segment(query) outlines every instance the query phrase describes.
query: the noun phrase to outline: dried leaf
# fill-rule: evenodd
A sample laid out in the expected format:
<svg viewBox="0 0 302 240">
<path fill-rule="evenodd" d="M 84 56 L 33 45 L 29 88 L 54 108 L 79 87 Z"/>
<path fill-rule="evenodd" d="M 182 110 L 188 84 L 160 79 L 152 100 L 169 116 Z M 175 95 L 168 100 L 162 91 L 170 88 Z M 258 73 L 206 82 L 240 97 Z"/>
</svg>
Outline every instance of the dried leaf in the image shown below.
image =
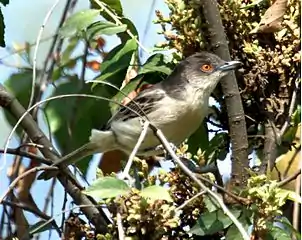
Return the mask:
<svg viewBox="0 0 302 240">
<path fill-rule="evenodd" d="M 281 28 L 281 23 L 283 19 L 283 17 L 286 11 L 287 5 L 288 0 L 276 0 L 273 5 L 268 8 L 261 20 L 258 27 L 251 31 L 251 33 L 262 32 L 264 33 L 275 32 L 279 31 Z"/>
</svg>

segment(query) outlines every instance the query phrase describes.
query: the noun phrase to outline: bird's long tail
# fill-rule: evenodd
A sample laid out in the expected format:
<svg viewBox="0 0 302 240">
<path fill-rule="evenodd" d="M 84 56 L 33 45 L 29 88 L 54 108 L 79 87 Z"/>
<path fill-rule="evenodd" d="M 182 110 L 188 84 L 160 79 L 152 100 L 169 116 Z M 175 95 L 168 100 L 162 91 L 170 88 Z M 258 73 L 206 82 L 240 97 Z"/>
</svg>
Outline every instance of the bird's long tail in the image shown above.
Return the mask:
<svg viewBox="0 0 302 240">
<path fill-rule="evenodd" d="M 113 133 L 110 131 L 101 131 L 93 129 L 91 132 L 90 141 L 86 144 L 82 146 L 74 151 L 66 155 L 54 163 L 52 166 L 67 166 L 71 164 L 73 164 L 82 159 L 85 157 L 92 155 L 96 153 L 106 152 L 112 150 L 116 148 Z M 42 179 L 47 180 L 57 175 L 58 171 L 45 171 L 38 176 L 38 179 Z"/>
</svg>

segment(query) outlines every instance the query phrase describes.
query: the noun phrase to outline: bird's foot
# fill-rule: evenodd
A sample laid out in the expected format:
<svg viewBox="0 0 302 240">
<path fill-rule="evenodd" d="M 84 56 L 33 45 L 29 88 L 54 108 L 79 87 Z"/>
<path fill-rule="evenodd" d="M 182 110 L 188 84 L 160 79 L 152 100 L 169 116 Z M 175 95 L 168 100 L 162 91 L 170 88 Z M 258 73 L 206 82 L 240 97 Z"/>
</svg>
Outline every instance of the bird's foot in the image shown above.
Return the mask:
<svg viewBox="0 0 302 240">
<path fill-rule="evenodd" d="M 168 150 L 161 144 L 162 145 L 158 145 L 155 149 L 156 151 L 160 151 L 164 153 L 165 154 L 165 158 L 167 159 L 171 158 L 171 157 Z M 176 153 L 177 149 L 178 149 L 173 143 L 169 143 L 172 150 L 172 151 Z"/>
</svg>

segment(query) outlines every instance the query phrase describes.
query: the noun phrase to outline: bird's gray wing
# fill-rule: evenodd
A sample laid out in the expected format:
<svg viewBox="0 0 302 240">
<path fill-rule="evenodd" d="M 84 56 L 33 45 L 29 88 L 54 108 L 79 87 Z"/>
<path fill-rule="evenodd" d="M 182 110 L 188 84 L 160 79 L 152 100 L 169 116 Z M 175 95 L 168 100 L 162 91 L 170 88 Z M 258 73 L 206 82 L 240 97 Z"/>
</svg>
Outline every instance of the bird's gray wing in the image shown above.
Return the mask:
<svg viewBox="0 0 302 240">
<path fill-rule="evenodd" d="M 108 122 L 106 126 L 106 129 L 110 129 L 110 126 L 113 121 L 125 121 L 133 118 L 140 116 L 145 117 L 149 114 L 148 113 L 152 112 L 157 102 L 164 98 L 165 96 L 165 92 L 161 89 L 156 86 L 152 86 L 152 87 L 145 89 L 139 93 L 136 97 L 124 106 L 120 107 L 118 111 L 114 114 Z"/>
</svg>

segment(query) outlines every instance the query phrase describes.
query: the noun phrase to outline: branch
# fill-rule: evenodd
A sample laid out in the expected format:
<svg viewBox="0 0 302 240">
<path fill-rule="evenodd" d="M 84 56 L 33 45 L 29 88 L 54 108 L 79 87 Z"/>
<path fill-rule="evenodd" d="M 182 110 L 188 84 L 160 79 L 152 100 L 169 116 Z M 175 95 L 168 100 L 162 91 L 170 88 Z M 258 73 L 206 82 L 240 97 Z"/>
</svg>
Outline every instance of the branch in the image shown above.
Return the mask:
<svg viewBox="0 0 302 240">
<path fill-rule="evenodd" d="M 297 171 L 295 172 L 290 176 L 279 182 L 278 183 L 278 187 L 280 187 L 280 188 L 284 186 L 285 185 L 298 177 L 301 173 L 301 169 L 297 169 L 299 170 L 295 170 Z"/>
<path fill-rule="evenodd" d="M 232 72 L 221 80 L 222 91 L 224 95 L 227 109 L 230 135 L 232 146 L 232 174 L 230 182 L 232 186 L 245 186 L 248 178 L 248 173 L 245 169 L 249 168 L 248 151 L 247 153 L 248 144 L 245 117 L 239 90 L 234 72 Z M 200 4 L 202 8 L 203 15 L 208 25 L 211 46 L 214 50 L 215 53 L 223 59 L 228 61 L 231 60 L 227 42 L 218 7 L 216 0 L 200 0 Z"/>
<path fill-rule="evenodd" d="M 209 194 L 212 199 L 220 206 L 223 211 L 232 221 L 238 229 L 242 236 L 244 240 L 249 240 L 250 238 L 248 234 L 245 230 L 241 223 L 238 220 L 230 211 L 224 203 L 220 196 L 219 196 L 204 185 L 189 168 L 187 168 L 185 164 L 180 160 L 171 147 L 170 143 L 167 140 L 161 131 L 161 130 L 157 129 L 154 125 L 150 124 L 150 127 L 158 138 L 164 147 L 173 159 L 178 165 L 192 180 L 198 184 L 200 188 L 208 194 Z"/>
<path fill-rule="evenodd" d="M 275 162 L 277 158 L 277 139 L 278 137 L 276 132 L 276 128 L 271 120 L 268 119 L 266 123 L 264 124 L 265 130 L 265 136 L 264 147 L 263 151 L 264 155 L 263 159 L 261 162 L 259 173 L 262 174 L 266 174 L 267 169 L 271 172 L 275 165 Z"/>
<path fill-rule="evenodd" d="M 58 175 L 59 180 L 65 189 L 72 198 L 77 205 L 89 205 L 92 207 L 86 208 L 81 209 L 85 215 L 95 226 L 97 230 L 103 233 L 107 232 L 107 226 L 106 217 L 102 216 L 103 212 L 100 212 L 93 202 L 85 195 L 81 191 L 74 183 L 70 181 L 69 177 L 72 176 L 68 168 L 62 169 L 62 174 Z M 42 145 L 46 147 L 41 149 L 40 150 L 44 157 L 53 161 L 54 162 L 60 159 L 49 149 L 54 149 L 51 143 L 40 129 L 36 123 L 33 119 L 31 115 L 27 114 L 22 121 L 21 125 L 33 142 Z M 26 111 L 16 98 L 6 91 L 2 84 L 0 84 L 0 105 L 6 109 L 18 120 Z"/>
<path fill-rule="evenodd" d="M 31 159 L 37 162 L 47 164 L 45 165 L 50 165 L 53 163 L 50 160 L 46 159 L 35 154 L 33 154 L 29 152 L 21 150 L 18 148 L 14 149 L 10 148 L 6 150 L 6 154 L 7 153 L 14 155 L 17 155 L 22 157 L 26 157 Z M 4 150 L 2 149 L 0 149 L 0 153 L 4 153 Z"/>
<path fill-rule="evenodd" d="M 59 236 L 61 236 L 61 232 L 60 229 L 56 223 L 52 218 L 41 211 L 37 211 L 39 210 L 32 207 L 29 205 L 23 203 L 15 202 L 13 202 L 4 200 L 3 199 L 2 204 L 5 205 L 15 208 L 19 208 L 26 211 L 30 212 L 34 214 L 42 219 L 47 220 L 52 220 L 51 223 L 53 225 L 57 232 Z"/>
</svg>

